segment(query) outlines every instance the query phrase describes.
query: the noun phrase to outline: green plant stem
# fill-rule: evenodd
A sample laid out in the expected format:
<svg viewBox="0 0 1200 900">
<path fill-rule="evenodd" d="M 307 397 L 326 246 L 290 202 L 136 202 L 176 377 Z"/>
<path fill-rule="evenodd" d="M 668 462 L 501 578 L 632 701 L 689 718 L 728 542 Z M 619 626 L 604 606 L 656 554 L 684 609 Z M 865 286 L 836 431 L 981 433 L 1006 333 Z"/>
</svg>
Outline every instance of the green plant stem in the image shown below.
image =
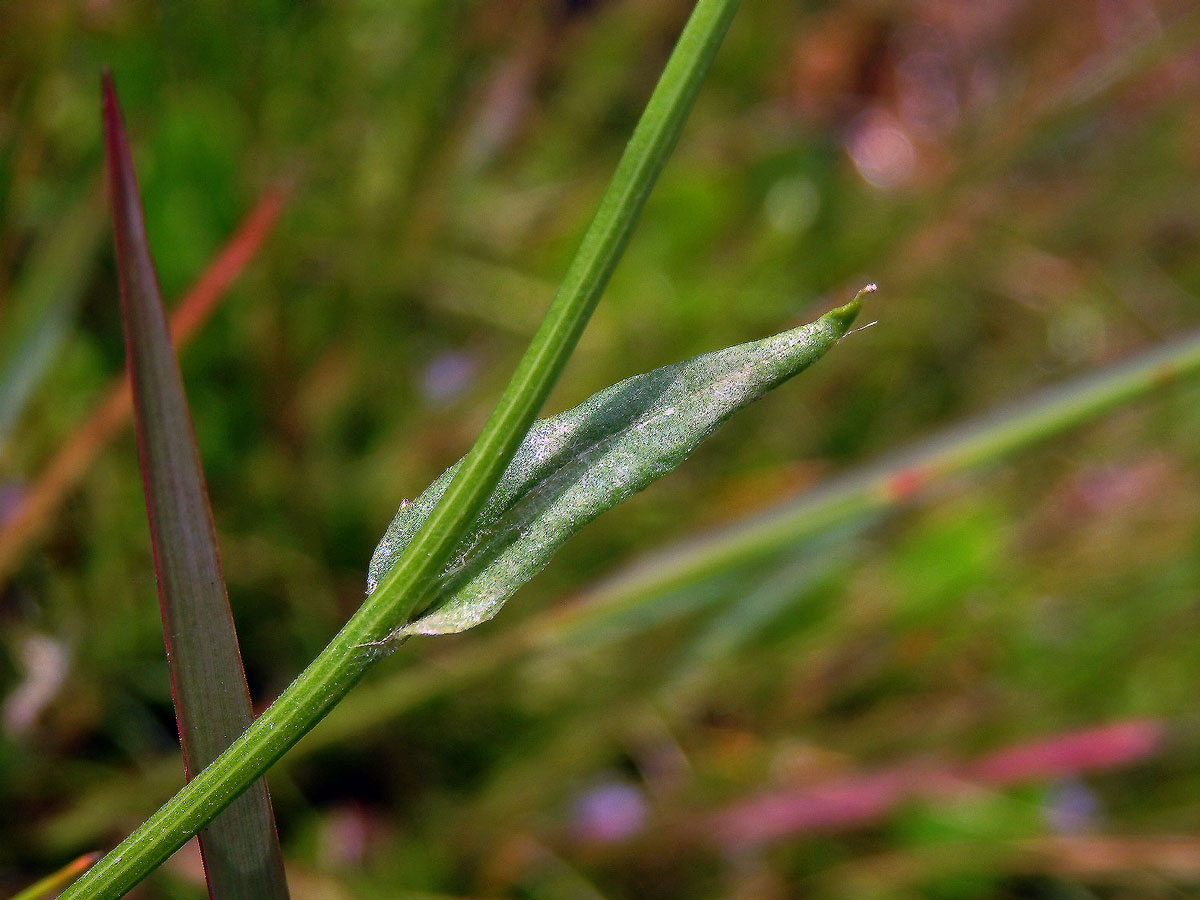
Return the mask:
<svg viewBox="0 0 1200 900">
<path fill-rule="evenodd" d="M 326 648 L 244 734 L 133 833 L 60 896 L 74 900 L 120 897 L 203 827 L 315 725 L 361 678 L 368 666 L 386 652 L 378 645 L 393 628 L 410 618 L 429 586 L 493 489 L 569 357 L 629 237 L 650 190 L 677 139 L 694 98 L 738 6 L 737 0 L 699 0 L 651 97 L 556 296 L 492 414 L 442 500 L 414 538 L 405 555 Z"/>
</svg>

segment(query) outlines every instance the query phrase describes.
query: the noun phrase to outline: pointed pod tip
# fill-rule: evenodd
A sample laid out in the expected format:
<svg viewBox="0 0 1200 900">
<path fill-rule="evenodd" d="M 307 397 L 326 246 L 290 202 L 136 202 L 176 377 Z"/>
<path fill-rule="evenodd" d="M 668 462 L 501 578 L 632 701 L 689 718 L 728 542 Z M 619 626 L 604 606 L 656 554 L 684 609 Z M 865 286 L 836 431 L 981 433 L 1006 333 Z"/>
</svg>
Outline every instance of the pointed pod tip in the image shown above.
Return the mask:
<svg viewBox="0 0 1200 900">
<path fill-rule="evenodd" d="M 877 291 L 877 284 L 870 283 L 859 291 L 851 301 L 830 311 L 827 316 L 835 320 L 843 330 L 848 329 L 858 314 L 867 295 Z"/>
</svg>

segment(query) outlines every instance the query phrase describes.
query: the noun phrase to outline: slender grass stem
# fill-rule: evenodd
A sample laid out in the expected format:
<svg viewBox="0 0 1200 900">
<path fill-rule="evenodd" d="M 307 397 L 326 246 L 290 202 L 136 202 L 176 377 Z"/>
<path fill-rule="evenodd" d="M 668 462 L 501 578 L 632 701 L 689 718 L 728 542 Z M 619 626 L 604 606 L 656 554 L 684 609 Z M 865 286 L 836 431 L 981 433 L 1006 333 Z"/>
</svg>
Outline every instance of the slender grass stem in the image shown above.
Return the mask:
<svg viewBox="0 0 1200 900">
<path fill-rule="evenodd" d="M 493 412 L 443 499 L 414 538 L 404 556 L 327 647 L 244 734 L 131 835 L 60 896 L 74 900 L 108 900 L 124 894 L 206 824 L 310 730 L 360 679 L 368 666 L 382 655 L 378 643 L 415 611 L 429 585 L 493 489 L 569 357 L 627 241 L 654 182 L 675 143 L 694 98 L 738 6 L 737 0 L 699 0 L 685 27 L 545 317 Z"/>
</svg>

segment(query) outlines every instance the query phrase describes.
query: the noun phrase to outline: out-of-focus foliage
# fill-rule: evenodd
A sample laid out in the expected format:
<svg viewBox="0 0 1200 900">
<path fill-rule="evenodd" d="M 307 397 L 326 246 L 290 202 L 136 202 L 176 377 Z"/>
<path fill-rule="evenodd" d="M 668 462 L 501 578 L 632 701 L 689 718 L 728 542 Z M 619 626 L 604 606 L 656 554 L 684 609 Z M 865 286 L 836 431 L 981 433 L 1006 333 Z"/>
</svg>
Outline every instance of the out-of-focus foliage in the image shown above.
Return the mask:
<svg viewBox="0 0 1200 900">
<path fill-rule="evenodd" d="M 1155 398 L 1024 455 L 837 544 L 822 566 L 798 553 L 662 603 L 592 650 L 564 646 L 488 670 L 484 678 L 297 758 L 271 779 L 296 897 L 498 896 L 555 897 L 1014 896 L 1171 896 L 1200 882 L 1192 834 L 1200 798 L 1194 713 L 1200 615 L 1199 391 L 1172 384 Z M 368 556 L 401 498 L 414 495 L 466 449 L 547 301 L 687 10 L 679 3 L 156 4 L 102 0 L 72 5 L 10 0 L 0 12 L 0 327 L 6 328 L 32 254 L 82 203 L 101 161 L 97 73 L 108 62 L 122 87 L 165 296 L 177 298 L 264 188 L 285 176 L 297 185 L 278 233 L 182 361 L 254 698 L 274 697 L 359 603 Z M 381 668 L 436 680 L 439 657 L 488 647 L 645 550 L 735 517 L 950 422 L 1195 326 L 1200 276 L 1200 20 L 1187 2 L 768 3 L 745 4 L 593 324 L 547 412 L 557 412 L 631 373 L 791 326 L 870 278 L 881 282 L 874 327 L 849 338 L 803 381 L 746 411 L 675 474 L 587 528 L 492 623 L 461 637 L 414 641 Z M 155 807 L 179 767 L 133 438 L 107 452 L 0 599 L 0 893 L 9 893 L 85 851 L 110 844 Z M 68 435 L 122 361 L 113 262 L 88 247 L 79 320 L 14 429 L 0 461 L 0 517 Z M 858 774 L 903 771 L 916 760 L 954 769 L 955 790 L 919 792 L 869 818 L 736 847 L 696 835 L 706 818 L 753 796 L 864 782 Z M 998 787 L 965 764 L 1020 741 L 1134 717 L 1161 720 L 1169 738 L 1133 767 L 1050 775 Z M 141 889 L 144 898 L 204 896 L 195 857 L 183 853 Z M 766 612 L 728 644 L 714 639 L 712 625 L 744 599 Z"/>
</svg>

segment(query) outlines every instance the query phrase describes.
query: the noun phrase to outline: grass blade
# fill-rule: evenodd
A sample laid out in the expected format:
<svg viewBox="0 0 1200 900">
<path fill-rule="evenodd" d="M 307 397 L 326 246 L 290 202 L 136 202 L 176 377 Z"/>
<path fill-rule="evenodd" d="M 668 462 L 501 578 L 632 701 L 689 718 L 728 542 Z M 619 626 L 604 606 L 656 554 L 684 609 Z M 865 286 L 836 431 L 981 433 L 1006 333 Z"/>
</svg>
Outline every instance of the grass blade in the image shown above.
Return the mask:
<svg viewBox="0 0 1200 900">
<path fill-rule="evenodd" d="M 174 698 L 186 770 L 189 776 L 208 765 L 251 723 L 253 715 L 225 586 L 199 455 L 146 236 L 137 183 L 111 77 L 104 76 L 104 115 L 122 310 L 142 472 Z M 259 779 L 199 836 L 210 895 L 214 900 L 288 897 L 282 860 L 265 780 Z"/>
<path fill-rule="evenodd" d="M 4 445 L 12 428 L 72 325 L 103 234 L 104 210 L 97 184 L 88 187 L 83 196 L 68 213 L 61 224 L 43 238 L 35 248 L 21 282 L 14 292 L 15 301 L 6 318 L 0 356 L 0 448 Z"/>
<path fill-rule="evenodd" d="M 58 890 L 68 884 L 91 865 L 99 856 L 95 853 L 88 853 L 78 857 L 57 871 L 43 878 L 9 898 L 9 900 L 39 900 L 49 895 L 51 891 Z"/>
<path fill-rule="evenodd" d="M 572 351 L 632 231 L 649 192 L 676 141 L 698 89 L 736 12 L 738 0 L 698 0 L 550 307 L 488 422 L 438 505 L 415 536 L 409 550 L 358 611 L 302 674 L 226 751 L 62 895 L 65 900 L 119 897 L 210 821 L 328 713 L 362 677 L 368 667 L 380 657 L 378 644 L 418 606 L 465 531 L 494 489 Z"/>
<path fill-rule="evenodd" d="M 740 597 L 736 603 L 728 603 L 728 593 L 720 598 L 719 608 L 678 655 L 658 691 L 666 707 L 678 710 L 692 707 L 703 698 L 709 685 L 722 676 L 724 662 L 740 655 L 750 642 L 769 629 L 771 623 L 781 618 L 785 610 L 801 605 L 810 599 L 818 585 L 827 584 L 835 573 L 842 573 L 861 554 L 860 542 L 856 540 L 874 519 L 866 519 L 833 531 L 786 553 L 781 559 L 762 562 L 760 574 L 748 578 L 736 588 Z"/>
<path fill-rule="evenodd" d="M 61 447 L 0 526 L 0 586 L 8 580 L 33 541 L 45 526 L 68 494 L 81 480 L 100 451 L 129 419 L 132 408 L 129 380 L 125 373 L 116 378 L 100 403 L 63 443 Z M 280 186 L 266 191 L 172 312 L 170 328 L 175 348 L 182 348 L 208 319 L 228 289 L 258 252 L 282 210 L 287 191 Z"/>
<path fill-rule="evenodd" d="M 1195 377 L 1200 371 L 1200 332 L 1191 332 L 1097 371 L 1040 390 L 1020 400 L 958 424 L 896 453 L 832 479 L 816 489 L 747 518 L 734 525 L 678 544 L 615 576 L 597 588 L 596 599 L 607 606 L 642 602 L 660 592 L 759 559 L 864 515 L 899 506 L 948 477 L 1005 458 L 1016 451 L 1095 418 L 1112 409 L 1180 379 Z"/>
<path fill-rule="evenodd" d="M 1161 753 L 1166 734 L 1162 723 L 1152 719 L 1130 719 L 1008 746 L 965 764 L 925 759 L 897 763 L 872 771 L 843 775 L 800 788 L 772 791 L 738 801 L 720 811 L 700 818 L 696 836 L 728 847 L 744 849 L 803 834 L 849 830 L 874 823 L 893 813 L 906 800 L 916 797 L 944 799 L 984 788 L 995 789 L 1044 780 L 1078 778 L 1084 774 L 1124 767 Z"/>
<path fill-rule="evenodd" d="M 574 409 L 533 424 L 485 507 L 438 580 L 433 609 L 397 630 L 397 635 L 458 633 L 492 617 L 512 594 L 542 568 L 559 546 L 582 526 L 674 469 L 730 415 L 814 363 L 847 332 L 872 284 L 844 306 L 830 312 L 811 324 L 765 339 L 717 351 L 624 380 L 596 394 Z M 371 561 L 367 589 L 372 592 L 400 558 L 457 473 L 461 463 L 450 468 L 414 502 L 402 505 Z"/>
</svg>

